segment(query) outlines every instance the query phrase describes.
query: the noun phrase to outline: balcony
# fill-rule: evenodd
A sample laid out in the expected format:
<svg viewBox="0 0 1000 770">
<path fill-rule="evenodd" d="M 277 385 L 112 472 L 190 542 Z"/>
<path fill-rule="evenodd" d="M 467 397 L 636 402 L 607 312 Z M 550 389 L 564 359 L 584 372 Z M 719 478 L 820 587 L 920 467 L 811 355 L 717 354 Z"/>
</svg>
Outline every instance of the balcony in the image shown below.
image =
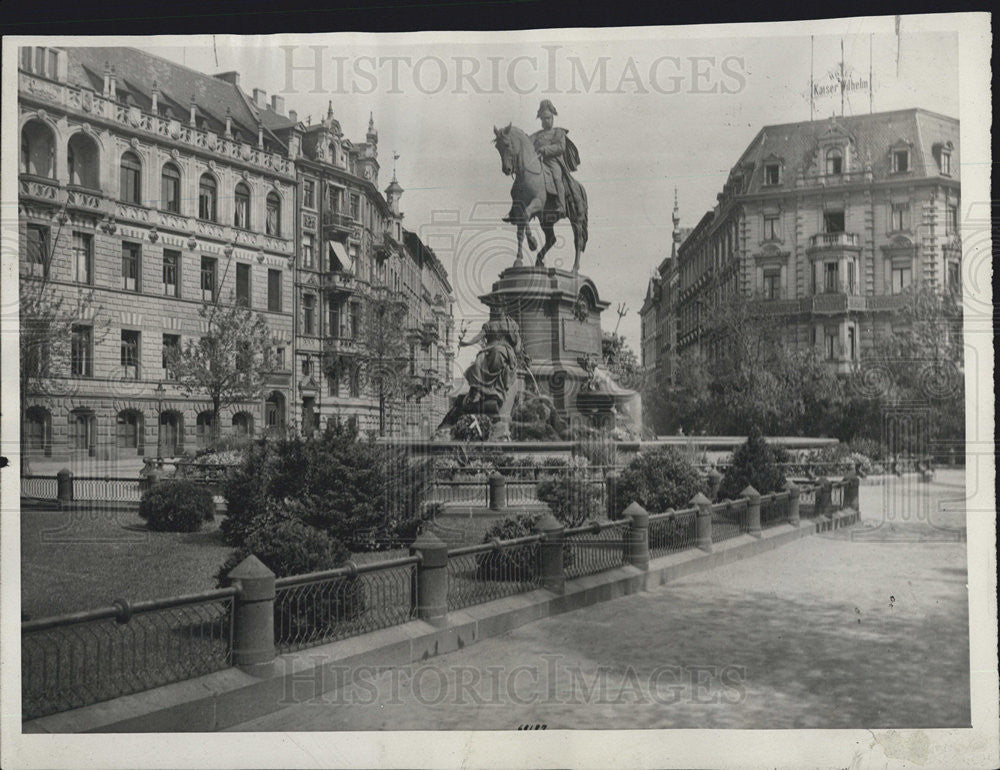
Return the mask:
<svg viewBox="0 0 1000 770">
<path fill-rule="evenodd" d="M 338 211 L 328 210 L 324 210 L 322 217 L 322 222 L 324 229 L 349 234 L 353 232 L 355 228 L 355 220 L 348 215 Z"/>
<path fill-rule="evenodd" d="M 358 287 L 355 275 L 351 272 L 339 271 L 330 271 L 326 276 L 324 290 L 327 296 L 348 296 L 358 292 Z"/>
<path fill-rule="evenodd" d="M 350 356 L 354 357 L 363 355 L 364 351 L 362 343 L 358 340 L 350 336 L 340 337 L 332 337 L 326 337 L 323 341 L 323 348 L 324 352 L 330 355 L 341 356 Z"/>
<path fill-rule="evenodd" d="M 818 233 L 810 237 L 809 242 L 808 252 L 832 251 L 848 249 L 856 250 L 860 250 L 861 245 L 859 235 L 855 233 L 843 232 L 833 232 L 831 233 Z"/>
</svg>

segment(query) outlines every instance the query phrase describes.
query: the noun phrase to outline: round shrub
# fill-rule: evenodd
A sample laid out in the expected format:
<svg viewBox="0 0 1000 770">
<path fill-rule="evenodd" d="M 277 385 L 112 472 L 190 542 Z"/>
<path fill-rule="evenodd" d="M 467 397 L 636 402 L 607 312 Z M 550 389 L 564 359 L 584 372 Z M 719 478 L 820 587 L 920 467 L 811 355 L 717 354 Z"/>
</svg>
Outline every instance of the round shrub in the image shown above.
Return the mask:
<svg viewBox="0 0 1000 770">
<path fill-rule="evenodd" d="M 758 430 L 751 430 L 746 442 L 737 448 L 733 454 L 731 464 L 724 476 L 719 492 L 721 498 L 736 499 L 748 485 L 752 485 L 755 490 L 762 495 L 783 490 L 786 480 L 780 462 L 789 456 L 786 451 L 778 451 L 769 445 Z"/>
<path fill-rule="evenodd" d="M 155 531 L 176 532 L 193 532 L 199 530 L 204 521 L 211 521 L 214 517 L 214 503 L 211 495 L 204 486 L 186 480 L 170 479 L 159 483 L 144 493 L 140 502 L 138 514 L 146 522 L 148 529 Z"/>
<path fill-rule="evenodd" d="M 698 492 L 703 491 L 703 483 L 694 465 L 679 451 L 672 447 L 661 447 L 649 452 L 643 452 L 636 456 L 620 474 L 618 484 L 617 517 L 632 501 L 637 502 L 651 513 L 662 512 L 669 508 L 684 508 Z"/>
<path fill-rule="evenodd" d="M 536 543 L 528 543 L 523 545 L 510 547 L 478 554 L 476 558 L 476 578 L 480 580 L 507 581 L 530 581 L 536 577 L 536 572 L 539 567 L 539 553 L 540 545 Z M 485 533 L 483 542 L 488 543 L 496 539 L 503 541 L 519 538 L 537 533 L 537 524 L 541 517 L 541 514 L 520 514 L 504 518 L 490 526 Z M 568 542 L 563 549 L 563 567 L 570 566 L 573 562 L 573 552 Z"/>
<path fill-rule="evenodd" d="M 601 512 L 601 491 L 600 484 L 575 475 L 568 475 L 561 477 L 552 477 L 541 480 L 536 486 L 536 496 L 538 500 L 547 504 L 555 517 L 568 527 L 576 527 L 589 520 L 597 519 Z"/>
</svg>

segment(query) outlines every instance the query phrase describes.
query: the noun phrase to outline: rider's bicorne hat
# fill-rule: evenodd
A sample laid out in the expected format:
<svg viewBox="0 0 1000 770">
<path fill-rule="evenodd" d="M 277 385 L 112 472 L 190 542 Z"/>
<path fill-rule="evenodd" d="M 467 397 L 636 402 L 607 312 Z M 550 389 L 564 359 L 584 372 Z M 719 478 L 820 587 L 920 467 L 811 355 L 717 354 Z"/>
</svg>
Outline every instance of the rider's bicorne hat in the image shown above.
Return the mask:
<svg viewBox="0 0 1000 770">
<path fill-rule="evenodd" d="M 536 114 L 536 118 L 540 118 L 543 112 L 547 111 L 554 115 L 558 114 L 555 108 L 550 100 L 545 99 L 541 101 L 540 105 Z"/>
</svg>

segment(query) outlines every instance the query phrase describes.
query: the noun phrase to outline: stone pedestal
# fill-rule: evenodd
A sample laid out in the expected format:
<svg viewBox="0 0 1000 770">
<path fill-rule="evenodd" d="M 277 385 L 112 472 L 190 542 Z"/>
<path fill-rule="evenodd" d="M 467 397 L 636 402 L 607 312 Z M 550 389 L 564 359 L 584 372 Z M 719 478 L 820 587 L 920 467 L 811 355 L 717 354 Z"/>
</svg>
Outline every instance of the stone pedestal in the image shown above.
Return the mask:
<svg viewBox="0 0 1000 770">
<path fill-rule="evenodd" d="M 641 424 L 641 405 L 638 393 L 616 384 L 602 365 L 602 334 L 600 315 L 610 304 L 601 299 L 593 281 L 585 276 L 556 268 L 512 267 L 503 271 L 490 292 L 479 297 L 491 310 L 505 313 L 517 322 L 530 363 L 526 377 L 526 387 L 529 392 L 536 386 L 541 395 L 549 398 L 562 418 L 571 426 L 578 424 L 610 428 L 622 422 L 634 428 Z"/>
</svg>

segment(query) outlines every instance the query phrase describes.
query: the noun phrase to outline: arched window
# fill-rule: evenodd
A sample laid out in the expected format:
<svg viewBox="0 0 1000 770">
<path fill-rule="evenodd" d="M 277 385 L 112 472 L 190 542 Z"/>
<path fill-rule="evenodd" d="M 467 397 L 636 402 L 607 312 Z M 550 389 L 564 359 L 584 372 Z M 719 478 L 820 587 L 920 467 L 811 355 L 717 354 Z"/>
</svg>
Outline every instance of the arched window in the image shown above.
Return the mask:
<svg viewBox="0 0 1000 770">
<path fill-rule="evenodd" d="M 160 208 L 166 211 L 174 213 L 180 213 L 180 198 L 181 180 L 180 173 L 176 166 L 172 163 L 168 163 L 163 166 L 161 177 L 161 195 Z"/>
<path fill-rule="evenodd" d="M 117 446 L 119 450 L 135 450 L 138 454 L 142 454 L 143 444 L 143 416 L 138 410 L 128 409 L 117 413 Z"/>
<path fill-rule="evenodd" d="M 67 145 L 67 161 L 69 184 L 93 190 L 100 190 L 99 173 L 99 154 L 96 142 L 89 137 L 82 133 L 77 133 L 70 138 Z"/>
<path fill-rule="evenodd" d="M 196 435 L 197 445 L 200 450 L 209 447 L 212 441 L 213 415 L 211 411 L 206 410 L 197 414 L 196 429 Z"/>
<path fill-rule="evenodd" d="M 269 235 L 280 236 L 280 221 L 281 205 L 279 196 L 275 192 L 271 192 L 267 195 L 266 204 L 266 225 L 265 232 Z"/>
<path fill-rule="evenodd" d="M 827 151 L 826 158 L 826 175 L 841 175 L 843 170 L 843 158 L 842 153 L 838 148 L 834 148 Z"/>
<path fill-rule="evenodd" d="M 121 158 L 120 171 L 120 201 L 128 203 L 141 204 L 141 165 L 138 157 L 133 152 L 125 152 Z"/>
<path fill-rule="evenodd" d="M 201 176 L 199 186 L 199 219 L 213 222 L 217 222 L 217 185 L 215 180 L 211 175 L 206 173 Z"/>
<path fill-rule="evenodd" d="M 183 416 L 178 412 L 170 410 L 162 412 L 159 417 L 158 456 L 173 457 L 179 455 L 183 450 Z"/>
<path fill-rule="evenodd" d="M 244 438 L 250 438 L 253 434 L 253 416 L 246 412 L 239 412 L 233 415 L 232 422 L 234 433 L 237 437 Z"/>
<path fill-rule="evenodd" d="M 265 403 L 265 420 L 266 428 L 269 433 L 279 433 L 283 431 L 285 423 L 285 400 L 283 394 L 277 391 L 273 391 L 268 397 Z"/>
<path fill-rule="evenodd" d="M 244 229 L 250 229 L 251 224 L 250 213 L 250 191 L 247 185 L 241 182 L 236 185 L 234 196 L 234 226 Z"/>
<path fill-rule="evenodd" d="M 51 417 L 48 410 L 38 405 L 27 408 L 25 417 L 24 440 L 25 450 L 28 455 L 51 455 Z"/>
<path fill-rule="evenodd" d="M 21 132 L 21 145 L 20 168 L 21 173 L 31 174 L 40 177 L 53 178 L 55 174 L 54 169 L 54 141 L 53 134 L 50 128 L 40 121 L 32 120 L 26 123 Z"/>
</svg>

